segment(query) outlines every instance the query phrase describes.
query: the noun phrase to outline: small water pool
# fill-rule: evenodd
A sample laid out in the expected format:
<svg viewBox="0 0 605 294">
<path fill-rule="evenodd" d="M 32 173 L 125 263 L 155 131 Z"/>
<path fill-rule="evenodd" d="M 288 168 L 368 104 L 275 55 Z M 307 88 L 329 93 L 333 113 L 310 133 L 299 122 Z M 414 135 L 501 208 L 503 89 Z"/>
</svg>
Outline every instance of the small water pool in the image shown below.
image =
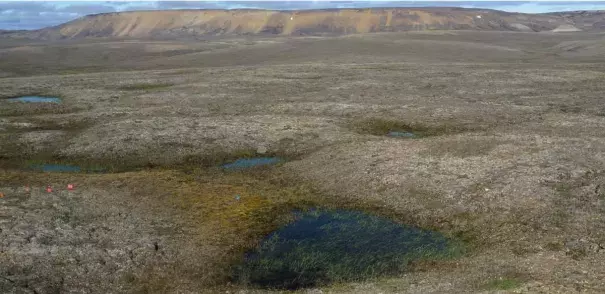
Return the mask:
<svg viewBox="0 0 605 294">
<path fill-rule="evenodd" d="M 30 165 L 29 168 L 32 169 L 41 171 L 46 172 L 82 172 L 97 173 L 101 173 L 106 172 L 106 169 L 100 167 L 92 168 L 82 168 L 79 166 L 72 165 L 52 164 L 39 164 L 37 165 Z"/>
<path fill-rule="evenodd" d="M 235 170 L 252 168 L 256 167 L 274 165 L 283 161 L 283 159 L 276 157 L 258 157 L 256 158 L 241 158 L 233 162 L 225 164 L 222 167 L 227 170 Z"/>
<path fill-rule="evenodd" d="M 458 254 L 460 247 L 440 233 L 399 224 L 387 219 L 357 211 L 339 210 L 316 210 L 295 213 L 295 221 L 281 228 L 267 236 L 256 250 L 247 253 L 242 264 L 238 265 L 234 272 L 234 279 L 241 283 L 270 288 L 293 289 L 323 285 L 334 282 L 343 282 L 399 274 L 406 270 L 410 261 L 421 259 L 432 259 L 452 257 Z"/>
<path fill-rule="evenodd" d="M 59 98 L 53 97 L 32 96 L 31 96 L 24 96 L 20 97 L 7 99 L 9 101 L 17 102 L 36 103 L 61 103 L 61 101 Z"/>
<path fill-rule="evenodd" d="M 44 172 L 80 172 L 81 168 L 77 166 L 64 165 L 56 164 L 42 164 L 40 165 L 32 165 L 29 167 L 36 170 L 40 170 Z"/>
<path fill-rule="evenodd" d="M 410 132 L 402 131 L 391 131 L 387 133 L 387 136 L 392 137 L 397 137 L 410 138 L 414 138 L 419 137 L 415 134 Z"/>
</svg>

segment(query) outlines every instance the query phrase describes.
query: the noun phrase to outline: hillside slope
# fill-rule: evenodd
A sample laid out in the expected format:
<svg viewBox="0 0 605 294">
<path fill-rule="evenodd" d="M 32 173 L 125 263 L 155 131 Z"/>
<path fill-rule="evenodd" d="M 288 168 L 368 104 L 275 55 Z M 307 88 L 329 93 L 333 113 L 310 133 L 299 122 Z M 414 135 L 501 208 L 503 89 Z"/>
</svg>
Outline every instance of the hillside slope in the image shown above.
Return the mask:
<svg viewBox="0 0 605 294">
<path fill-rule="evenodd" d="M 244 35 L 253 34 L 296 35 L 317 35 L 422 30 L 460 30 L 543 31 L 551 31 L 562 25 L 573 26 L 577 23 L 582 25 L 579 29 L 587 31 L 602 30 L 605 19 L 605 12 L 594 12 L 587 14 L 579 12 L 552 14 L 524 14 L 482 9 L 440 8 L 375 8 L 373 9 L 344 9 L 289 11 L 251 10 L 189 10 L 143 11 L 101 14 L 88 16 L 57 26 L 29 32 L 16 32 L 11 36 L 41 39 L 68 39 L 92 37 L 107 37 L 132 38 L 190 36 L 203 35 Z"/>
</svg>

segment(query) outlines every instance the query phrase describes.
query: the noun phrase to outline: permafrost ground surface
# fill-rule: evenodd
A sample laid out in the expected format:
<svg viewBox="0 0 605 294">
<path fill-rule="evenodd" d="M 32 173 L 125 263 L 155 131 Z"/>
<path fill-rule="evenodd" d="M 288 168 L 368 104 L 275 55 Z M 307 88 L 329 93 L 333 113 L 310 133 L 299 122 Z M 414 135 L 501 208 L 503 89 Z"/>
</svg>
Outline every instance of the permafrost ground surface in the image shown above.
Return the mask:
<svg viewBox="0 0 605 294">
<path fill-rule="evenodd" d="M 0 90 L 4 98 L 35 95 L 61 98 L 62 103 L 19 103 L 0 100 L 0 190 L 5 196 L 0 199 L 0 293 L 92 292 L 96 293 L 263 292 L 270 291 L 231 282 L 232 265 L 241 263 L 247 250 L 254 249 L 265 236 L 289 221 L 290 211 L 311 206 L 367 211 L 406 225 L 433 230 L 465 242 L 469 253 L 456 259 L 413 263 L 408 272 L 391 277 L 320 286 L 323 293 L 454 293 L 510 291 L 529 293 L 604 292 L 605 108 L 601 105 L 605 84 L 601 34 L 578 32 L 562 34 L 434 31 L 426 32 L 358 35 L 324 38 L 215 38 L 206 42 L 93 40 L 50 43 L 16 41 L 2 42 Z M 226 172 L 220 167 L 238 158 L 273 157 L 287 158 L 282 164 L 237 172 Z M 78 166 L 84 170 L 105 169 L 106 173 L 40 172 L 27 167 L 44 164 Z M 390 130 L 424 134 L 416 138 L 393 138 L 386 135 Z"/>
</svg>

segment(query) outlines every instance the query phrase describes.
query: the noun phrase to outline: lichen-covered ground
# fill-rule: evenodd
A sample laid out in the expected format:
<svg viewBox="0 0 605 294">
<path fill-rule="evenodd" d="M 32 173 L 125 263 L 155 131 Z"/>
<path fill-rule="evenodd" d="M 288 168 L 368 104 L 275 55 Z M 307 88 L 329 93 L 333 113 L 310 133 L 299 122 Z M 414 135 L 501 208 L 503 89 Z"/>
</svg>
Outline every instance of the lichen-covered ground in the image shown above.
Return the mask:
<svg viewBox="0 0 605 294">
<path fill-rule="evenodd" d="M 117 41 L 94 44 L 93 51 L 110 45 L 108 58 L 72 48 L 93 43 L 2 43 L 0 76 L 1 97 L 35 94 L 61 97 L 63 103 L 50 105 L 14 103 L 0 100 L 0 190 L 5 196 L 0 199 L 0 293 L 132 293 L 265 292 L 229 282 L 229 267 L 266 234 L 287 220 L 288 209 L 309 205 L 365 209 L 403 223 L 434 229 L 467 242 L 469 254 L 455 260 L 419 263 L 400 277 L 326 286 L 308 291 L 343 293 L 455 293 L 511 291 L 529 293 L 605 293 L 605 108 L 600 104 L 605 87 L 605 67 L 601 53 L 590 49 L 603 43 L 602 35 L 581 33 L 561 34 L 453 32 L 445 34 L 427 33 L 380 34 L 326 38 L 216 39 L 200 45 L 174 41 L 174 45 L 189 47 L 191 51 L 166 52 L 147 56 L 134 48 L 145 41 L 132 42 L 122 48 Z M 288 161 L 272 168 L 224 174 L 216 166 L 237 157 L 256 155 L 285 157 Z M 22 169 L 29 164 L 42 162 L 108 167 L 106 174 L 41 173 Z M 394 126 L 428 135 L 410 139 L 386 137 L 384 132 Z M 57 49 L 70 57 L 63 62 L 55 61 Z M 72 192 L 63 188 L 70 182 L 77 186 Z M 56 190 L 49 194 L 43 190 L 50 183 Z M 6 49 L 30 47 L 36 51 Z M 7 60 L 22 60 L 20 67 Z"/>
</svg>

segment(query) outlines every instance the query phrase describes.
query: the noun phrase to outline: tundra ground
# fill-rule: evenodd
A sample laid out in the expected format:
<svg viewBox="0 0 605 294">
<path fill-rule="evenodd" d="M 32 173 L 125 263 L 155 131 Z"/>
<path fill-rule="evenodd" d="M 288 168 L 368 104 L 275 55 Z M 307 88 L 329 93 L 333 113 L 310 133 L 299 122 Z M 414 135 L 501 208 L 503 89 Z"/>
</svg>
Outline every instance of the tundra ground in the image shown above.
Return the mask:
<svg viewBox="0 0 605 294">
<path fill-rule="evenodd" d="M 579 33 L 436 32 L 377 34 L 322 38 L 212 38 L 203 42 L 118 40 L 41 43 L 18 41 L 2 42 L 0 53 L 0 93 L 3 98 L 34 94 L 61 97 L 63 104 L 22 104 L 0 99 L 0 191 L 6 196 L 0 199 L 0 292 L 158 293 L 163 292 L 267 292 L 229 283 L 229 266 L 269 232 L 288 220 L 288 209 L 312 205 L 357 208 L 387 216 L 403 223 L 437 230 L 468 243 L 468 254 L 455 260 L 416 264 L 412 270 L 400 277 L 321 287 L 323 293 L 457 293 L 511 291 L 529 293 L 605 292 L 605 107 L 601 104 L 605 88 L 604 35 Z M 289 161 L 274 168 L 227 174 L 218 168 L 219 163 L 254 154 L 281 156 Z M 106 174 L 42 173 L 23 169 L 36 161 L 107 167 Z M 423 134 L 417 138 L 393 138 L 384 135 L 393 127 Z M 63 189 L 68 182 L 76 185 L 74 192 Z M 52 194 L 43 190 L 48 184 L 56 188 Z"/>
</svg>

